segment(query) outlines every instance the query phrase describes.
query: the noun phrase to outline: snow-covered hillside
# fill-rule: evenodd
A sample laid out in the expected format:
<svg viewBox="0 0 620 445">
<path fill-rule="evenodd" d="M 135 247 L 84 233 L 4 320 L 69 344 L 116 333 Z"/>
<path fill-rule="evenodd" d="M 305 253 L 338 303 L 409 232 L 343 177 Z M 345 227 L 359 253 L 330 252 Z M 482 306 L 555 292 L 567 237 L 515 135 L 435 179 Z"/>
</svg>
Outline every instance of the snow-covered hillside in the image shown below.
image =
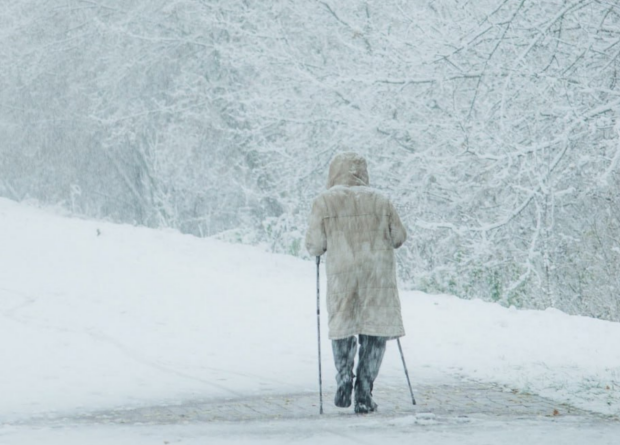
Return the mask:
<svg viewBox="0 0 620 445">
<path fill-rule="evenodd" d="M 69 414 L 80 411 L 221 396 L 317 391 L 316 361 L 315 264 L 291 257 L 266 253 L 260 249 L 170 232 L 78 219 L 0 199 L 0 412 L 0 418 L 6 421 L 43 413 Z M 620 414 L 620 324 L 566 315 L 554 309 L 540 312 L 504 308 L 477 300 L 465 301 L 452 296 L 405 292 L 401 294 L 407 335 L 402 341 L 413 382 L 440 382 L 448 376 L 499 382 L 512 389 L 526 390 L 604 413 Z M 398 378 L 405 384 L 397 348 L 390 342 L 378 383 Z M 323 365 L 325 386 L 334 387 L 331 351 L 323 318 Z"/>
</svg>

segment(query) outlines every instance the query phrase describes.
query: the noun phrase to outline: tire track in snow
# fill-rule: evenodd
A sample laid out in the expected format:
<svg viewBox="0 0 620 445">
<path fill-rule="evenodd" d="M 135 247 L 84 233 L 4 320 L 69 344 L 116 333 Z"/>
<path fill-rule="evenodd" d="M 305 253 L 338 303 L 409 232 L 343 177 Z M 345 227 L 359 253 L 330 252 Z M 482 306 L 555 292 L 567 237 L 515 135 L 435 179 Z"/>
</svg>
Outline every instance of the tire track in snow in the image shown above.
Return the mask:
<svg viewBox="0 0 620 445">
<path fill-rule="evenodd" d="M 157 370 L 161 372 L 173 375 L 189 380 L 195 381 L 221 390 L 239 397 L 243 397 L 244 393 L 233 390 L 225 386 L 178 370 L 164 365 L 154 360 L 150 359 L 143 354 L 127 346 L 118 340 L 106 334 L 92 330 L 88 330 L 84 332 L 97 341 L 106 343 L 113 346 L 127 357 L 139 363 Z"/>
<path fill-rule="evenodd" d="M 37 302 L 37 298 L 21 292 L 6 288 L 0 287 L 0 290 L 19 297 L 26 300 L 10 308 L 1 310 L 0 313 L 11 320 L 29 327 L 35 327 L 54 332 L 87 335 L 96 341 L 105 343 L 114 347 L 124 355 L 134 361 L 167 374 L 198 382 L 236 396 L 243 396 L 244 394 L 238 391 L 233 390 L 223 385 L 215 383 L 206 379 L 198 377 L 192 375 L 164 365 L 154 360 L 150 359 L 143 354 L 128 347 L 118 340 L 106 334 L 89 329 L 82 330 L 65 328 L 42 323 L 32 319 L 26 320 L 18 318 L 14 313 Z M 215 370 L 215 368 L 206 368 L 208 369 Z"/>
<path fill-rule="evenodd" d="M 10 308 L 1 310 L 1 313 L 8 318 L 18 321 L 14 316 L 15 313 L 24 308 L 33 304 L 37 302 L 37 298 L 19 291 L 2 287 L 0 287 L 0 291 L 3 291 L 9 294 L 14 295 L 20 298 L 24 299 L 24 301 Z"/>
</svg>

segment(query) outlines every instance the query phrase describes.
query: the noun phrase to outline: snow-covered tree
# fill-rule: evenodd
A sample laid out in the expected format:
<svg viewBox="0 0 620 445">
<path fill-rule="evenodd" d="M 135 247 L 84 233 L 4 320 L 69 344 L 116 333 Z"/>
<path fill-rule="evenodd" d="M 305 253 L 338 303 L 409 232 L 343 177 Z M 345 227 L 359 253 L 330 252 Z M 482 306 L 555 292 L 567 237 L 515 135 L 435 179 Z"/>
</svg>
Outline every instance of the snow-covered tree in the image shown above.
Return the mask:
<svg viewBox="0 0 620 445">
<path fill-rule="evenodd" d="M 3 4 L 0 16 L 0 141 L 0 194 L 19 200 L 29 197 L 65 205 L 78 213 L 156 227 L 171 227 L 202 236 L 216 235 L 232 240 L 267 243 L 274 250 L 304 256 L 302 241 L 310 199 L 324 186 L 329 161 L 338 150 L 354 150 L 368 157 L 372 183 L 395 201 L 410 232 L 410 240 L 399 253 L 401 278 L 407 286 L 528 307 L 556 307 L 570 312 L 620 320 L 616 271 L 620 265 L 618 184 L 620 91 L 617 82 L 620 59 L 620 7 L 613 2 L 588 0 L 438 0 L 425 2 L 357 0 L 273 1 L 231 0 L 119 1 L 64 0 L 60 2 L 27 0 Z"/>
</svg>

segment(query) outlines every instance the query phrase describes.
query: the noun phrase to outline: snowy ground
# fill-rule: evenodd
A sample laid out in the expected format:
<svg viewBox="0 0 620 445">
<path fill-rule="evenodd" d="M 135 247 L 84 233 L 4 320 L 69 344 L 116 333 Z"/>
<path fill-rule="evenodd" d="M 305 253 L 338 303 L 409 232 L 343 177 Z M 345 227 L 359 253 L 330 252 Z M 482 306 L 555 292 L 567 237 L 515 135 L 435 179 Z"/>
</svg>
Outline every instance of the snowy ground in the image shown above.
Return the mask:
<svg viewBox="0 0 620 445">
<path fill-rule="evenodd" d="M 617 424 L 596 424 L 580 423 L 570 420 L 551 423 L 541 420 L 520 419 L 510 420 L 491 420 L 452 426 L 419 424 L 414 417 L 397 419 L 400 422 L 387 422 L 369 418 L 342 421 L 310 419 L 306 421 L 274 424 L 269 422 L 249 425 L 205 425 L 197 424 L 153 426 L 149 425 L 117 426 L 102 426 L 32 430 L 27 433 L 7 435 L 7 444 L 15 444 L 114 445 L 170 444 L 199 445 L 223 444 L 238 445 L 289 444 L 304 445 L 389 444 L 488 445 L 535 445 L 542 444 L 557 445 L 617 445 L 620 429 Z"/>
<path fill-rule="evenodd" d="M 412 435 L 427 443 L 614 443 L 620 432 L 618 422 L 601 417 L 531 418 L 475 418 L 470 422 L 420 423 L 420 411 L 389 416 L 299 418 L 280 422 L 190 423 L 110 425 L 74 421 L 86 413 L 118 409 L 127 410 L 199 400 L 254 398 L 316 393 L 316 336 L 314 263 L 266 253 L 256 248 L 135 227 L 75 219 L 0 199 L 0 444 L 87 444 L 240 443 L 316 443 L 339 443 L 348 438 L 360 443 L 377 439 L 398 442 Z M 414 383 L 426 388 L 452 381 L 495 382 L 506 391 L 536 394 L 550 400 L 607 415 L 620 416 L 620 324 L 566 315 L 557 311 L 520 311 L 478 301 L 464 301 L 451 296 L 404 292 L 401 296 L 408 335 L 402 341 Z M 398 349 L 390 343 L 378 385 L 404 384 Z M 323 329 L 323 365 L 326 393 L 334 389 L 330 346 Z"/>
</svg>

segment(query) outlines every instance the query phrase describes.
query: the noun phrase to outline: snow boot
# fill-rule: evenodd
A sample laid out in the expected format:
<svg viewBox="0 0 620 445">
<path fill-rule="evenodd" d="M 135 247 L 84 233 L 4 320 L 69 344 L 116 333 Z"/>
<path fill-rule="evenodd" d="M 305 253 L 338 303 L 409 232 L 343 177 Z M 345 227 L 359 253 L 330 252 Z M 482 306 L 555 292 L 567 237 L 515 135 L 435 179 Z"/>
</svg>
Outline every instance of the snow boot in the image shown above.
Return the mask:
<svg viewBox="0 0 620 445">
<path fill-rule="evenodd" d="M 355 404 L 354 409 L 355 413 L 360 414 L 366 414 L 377 410 L 378 406 L 372 399 L 372 384 L 369 388 L 367 384 L 368 383 L 364 383 L 358 379 L 355 385 Z"/>
<path fill-rule="evenodd" d="M 337 387 L 334 402 L 337 407 L 345 408 L 351 406 L 351 397 L 353 389 L 353 380 L 355 376 L 353 373 L 354 360 L 357 349 L 357 340 L 355 336 L 347 338 L 332 341 L 332 347 L 337 373 L 336 377 Z"/>
<path fill-rule="evenodd" d="M 360 343 L 359 360 L 357 370 L 357 379 L 355 383 L 355 413 L 362 414 L 377 411 L 377 405 L 372 398 L 372 393 L 374 381 L 378 375 L 385 351 L 387 338 L 374 336 L 360 335 Z"/>
</svg>

